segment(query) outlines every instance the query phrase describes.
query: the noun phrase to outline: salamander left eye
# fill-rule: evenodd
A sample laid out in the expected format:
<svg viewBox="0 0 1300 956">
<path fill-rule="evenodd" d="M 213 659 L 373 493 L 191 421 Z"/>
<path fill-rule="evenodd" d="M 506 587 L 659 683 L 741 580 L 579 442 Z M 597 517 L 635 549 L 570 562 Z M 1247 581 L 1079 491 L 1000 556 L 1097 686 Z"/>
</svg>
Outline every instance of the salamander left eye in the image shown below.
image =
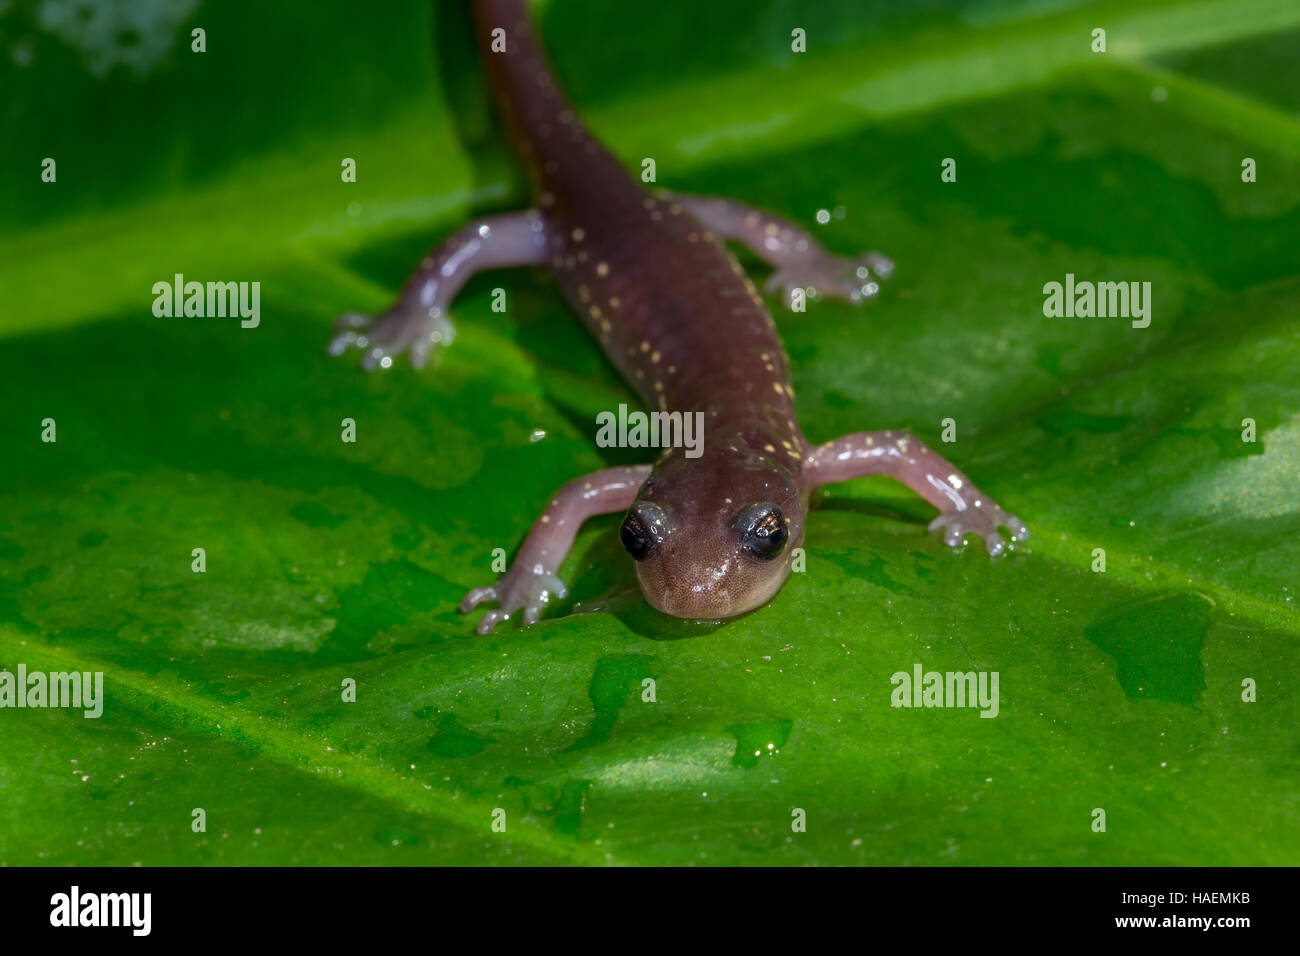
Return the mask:
<svg viewBox="0 0 1300 956">
<path fill-rule="evenodd" d="M 789 535 L 788 522 L 780 508 L 775 503 L 761 502 L 750 506 L 741 511 L 732 524 L 740 533 L 742 547 L 757 557 L 766 560 L 774 559 L 781 553 Z"/>
</svg>

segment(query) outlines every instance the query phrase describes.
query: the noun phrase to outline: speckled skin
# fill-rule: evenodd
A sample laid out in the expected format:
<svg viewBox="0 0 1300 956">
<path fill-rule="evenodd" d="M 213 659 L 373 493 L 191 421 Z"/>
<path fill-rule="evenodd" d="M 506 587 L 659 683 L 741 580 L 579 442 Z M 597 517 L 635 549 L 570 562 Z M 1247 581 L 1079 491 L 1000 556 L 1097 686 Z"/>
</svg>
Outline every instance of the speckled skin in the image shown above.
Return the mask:
<svg viewBox="0 0 1300 956">
<path fill-rule="evenodd" d="M 485 69 L 517 152 L 532 181 L 535 209 L 473 222 L 424 259 L 396 305 L 380 317 L 345 316 L 331 352 L 360 348 L 367 367 L 388 366 L 392 355 L 408 349 L 418 366 L 433 346 L 450 342 L 454 332 L 444 313 L 451 299 L 473 270 L 531 264 L 547 268 L 575 312 L 649 409 L 704 414 L 704 454 L 694 460 L 671 448 L 651 467 L 608 469 L 574 481 L 559 492 L 534 526 L 510 570 L 497 584 L 472 590 L 461 606 L 467 611 L 486 599 L 501 602 L 478 626 L 483 633 L 522 608 L 525 624 L 536 620 L 545 601 L 566 591 L 556 572 L 583 520 L 595 514 L 630 509 L 624 535 L 634 516 L 654 546 L 636 562 L 645 599 L 663 612 L 689 618 L 725 618 L 761 606 L 777 592 L 790 573 L 790 554 L 802 544 L 809 494 L 816 485 L 866 474 L 893 474 L 939 505 L 948 543 L 959 543 L 966 530 L 985 535 L 992 554 L 1001 552 L 998 522 L 1024 537 L 1024 525 L 982 497 L 963 474 L 902 432 L 863 433 L 815 448 L 808 446 L 796 421 L 788 361 L 767 305 L 722 240 L 742 241 L 776 268 L 770 285 L 859 302 L 876 294 L 893 265 L 874 252 L 851 260 L 831 255 L 791 222 L 723 200 L 650 193 L 583 126 L 554 80 L 521 0 L 476 0 L 474 8 Z M 758 556 L 737 523 L 745 508 L 767 509 L 766 529 L 785 528 L 779 554 Z"/>
</svg>

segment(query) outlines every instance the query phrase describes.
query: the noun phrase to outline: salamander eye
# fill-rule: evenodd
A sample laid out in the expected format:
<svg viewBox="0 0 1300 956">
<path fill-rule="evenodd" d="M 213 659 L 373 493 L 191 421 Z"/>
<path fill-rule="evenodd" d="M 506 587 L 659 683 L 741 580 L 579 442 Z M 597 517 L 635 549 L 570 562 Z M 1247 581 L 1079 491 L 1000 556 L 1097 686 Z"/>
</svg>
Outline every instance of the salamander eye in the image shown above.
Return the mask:
<svg viewBox="0 0 1300 956">
<path fill-rule="evenodd" d="M 750 506 L 741 511 L 732 524 L 740 533 L 742 547 L 757 557 L 766 560 L 774 559 L 780 554 L 788 538 L 788 521 L 779 507 L 774 503 L 762 502 Z"/>
<path fill-rule="evenodd" d="M 639 501 L 631 507 L 620 529 L 620 539 L 624 547 L 635 560 L 640 561 L 645 559 L 663 539 L 665 523 L 662 509 L 652 503 Z"/>
</svg>

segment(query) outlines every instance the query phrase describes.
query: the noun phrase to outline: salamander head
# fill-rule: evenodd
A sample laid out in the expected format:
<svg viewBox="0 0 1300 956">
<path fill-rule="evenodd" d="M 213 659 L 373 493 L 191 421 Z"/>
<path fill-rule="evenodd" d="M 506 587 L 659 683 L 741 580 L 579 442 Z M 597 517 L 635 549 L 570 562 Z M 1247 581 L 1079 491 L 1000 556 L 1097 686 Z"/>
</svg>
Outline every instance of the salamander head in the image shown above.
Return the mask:
<svg viewBox="0 0 1300 956">
<path fill-rule="evenodd" d="M 620 532 L 621 541 L 636 560 L 639 584 L 647 602 L 662 612 L 681 618 L 716 619 L 740 615 L 763 605 L 780 589 L 790 572 L 791 554 L 804 538 L 804 505 L 795 486 L 795 476 L 771 457 L 728 448 L 690 460 L 677 451 L 661 461 L 627 513 Z"/>
</svg>

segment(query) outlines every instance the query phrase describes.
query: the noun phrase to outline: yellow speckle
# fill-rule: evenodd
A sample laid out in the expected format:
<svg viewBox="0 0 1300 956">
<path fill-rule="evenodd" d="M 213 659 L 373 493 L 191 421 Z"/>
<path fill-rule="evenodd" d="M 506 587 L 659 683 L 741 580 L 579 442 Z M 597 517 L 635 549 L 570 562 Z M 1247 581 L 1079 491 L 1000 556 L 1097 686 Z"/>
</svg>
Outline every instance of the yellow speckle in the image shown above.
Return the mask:
<svg viewBox="0 0 1300 956">
<path fill-rule="evenodd" d="M 644 353 L 650 351 L 650 346 L 648 341 L 644 340 L 640 343 L 640 350 Z"/>
<path fill-rule="evenodd" d="M 609 303 L 610 307 L 616 309 L 621 305 L 621 300 L 616 296 L 610 298 Z"/>
<path fill-rule="evenodd" d="M 608 275 L 609 270 L 608 263 L 602 262 L 597 265 L 596 270 L 598 276 L 601 277 Z"/>
<path fill-rule="evenodd" d="M 585 237 L 585 231 L 581 228 L 575 228 L 572 232 L 572 237 L 575 242 L 581 242 Z"/>
<path fill-rule="evenodd" d="M 650 355 L 652 363 L 659 363 L 661 357 L 661 353 L 659 351 L 655 351 Z"/>
<path fill-rule="evenodd" d="M 778 226 L 774 223 L 768 223 L 764 229 L 765 234 L 769 236 L 776 236 L 778 232 Z"/>
</svg>

